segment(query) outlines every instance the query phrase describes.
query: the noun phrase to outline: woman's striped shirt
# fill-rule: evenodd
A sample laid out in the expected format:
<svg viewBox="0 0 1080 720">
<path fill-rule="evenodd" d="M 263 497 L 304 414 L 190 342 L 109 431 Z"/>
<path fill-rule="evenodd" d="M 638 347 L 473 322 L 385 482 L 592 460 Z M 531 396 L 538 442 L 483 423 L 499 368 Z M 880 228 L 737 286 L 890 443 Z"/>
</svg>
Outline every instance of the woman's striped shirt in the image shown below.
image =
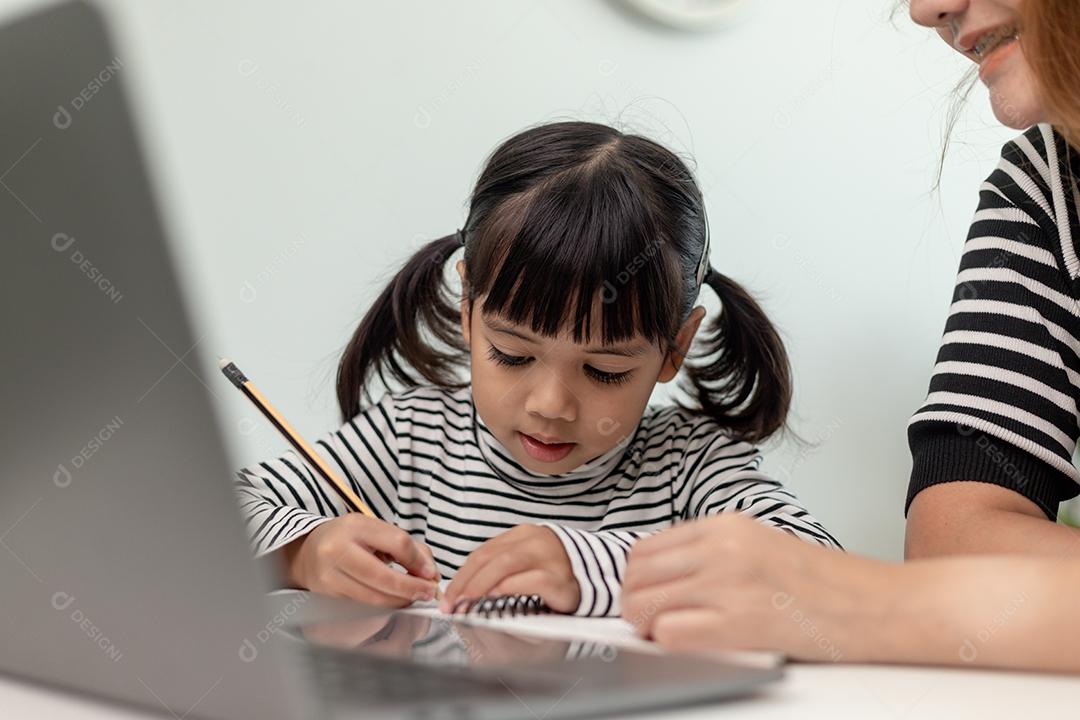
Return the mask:
<svg viewBox="0 0 1080 720">
<path fill-rule="evenodd" d="M 559 475 L 538 474 L 518 464 L 478 416 L 469 387 L 454 391 L 433 387 L 420 387 L 383 395 L 382 399 L 315 443 L 316 449 L 380 518 L 402 528 L 430 547 L 443 577 L 451 577 L 479 544 L 519 524 L 539 524 L 552 529 L 563 544 L 582 592 L 576 615 L 618 615 L 621 583 L 629 550 L 635 540 L 684 520 L 730 511 L 742 512 L 812 542 L 839 548 L 839 544 L 780 484 L 757 470 L 763 458 L 756 447 L 728 436 L 713 419 L 673 406 L 648 408 L 635 427 L 609 451 Z M 340 498 L 291 452 L 284 456 L 239 470 L 236 488 L 256 555 L 268 553 L 347 510 Z"/>
<path fill-rule="evenodd" d="M 1080 261 L 1077 256 L 1080 153 L 1048 125 L 1037 125 L 1003 147 L 1000 163 L 980 188 L 980 201 L 965 245 L 952 303 L 926 400 L 910 420 L 908 436 L 914 462 L 906 506 L 920 490 L 935 484 L 960 480 L 982 481 L 1010 488 L 1035 502 L 1053 520 L 1060 502 L 1080 493 L 1080 476 L 1072 460 L 1077 441 L 1080 393 Z"/>
</svg>

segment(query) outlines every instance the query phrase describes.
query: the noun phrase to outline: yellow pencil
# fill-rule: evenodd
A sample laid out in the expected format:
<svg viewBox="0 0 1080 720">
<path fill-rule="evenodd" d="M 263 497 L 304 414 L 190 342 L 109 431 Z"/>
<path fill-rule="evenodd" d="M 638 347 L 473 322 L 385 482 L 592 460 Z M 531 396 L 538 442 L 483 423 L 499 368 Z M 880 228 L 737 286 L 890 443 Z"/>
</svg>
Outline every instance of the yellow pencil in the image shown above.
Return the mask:
<svg viewBox="0 0 1080 720">
<path fill-rule="evenodd" d="M 219 366 L 224 375 L 241 391 L 283 436 L 308 465 L 333 487 L 349 509 L 354 512 L 359 512 L 371 518 L 376 518 L 375 514 L 357 495 L 329 466 L 322 458 L 285 419 L 235 364 L 227 359 L 222 358 L 219 362 Z M 436 577 L 436 597 L 439 596 L 439 581 Z"/>
</svg>

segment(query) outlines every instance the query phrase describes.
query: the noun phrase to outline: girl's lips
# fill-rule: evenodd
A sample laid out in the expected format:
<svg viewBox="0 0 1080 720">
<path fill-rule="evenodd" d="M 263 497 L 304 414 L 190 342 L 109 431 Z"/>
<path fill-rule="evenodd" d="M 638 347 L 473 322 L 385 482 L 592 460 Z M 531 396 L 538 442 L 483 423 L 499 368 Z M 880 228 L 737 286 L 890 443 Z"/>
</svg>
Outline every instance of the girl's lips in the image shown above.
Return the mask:
<svg viewBox="0 0 1080 720">
<path fill-rule="evenodd" d="M 569 443 L 547 444 L 519 431 L 518 433 L 519 439 L 523 447 L 528 454 L 535 459 L 544 462 L 556 462 L 566 457 L 573 449 L 577 443 Z"/>
</svg>

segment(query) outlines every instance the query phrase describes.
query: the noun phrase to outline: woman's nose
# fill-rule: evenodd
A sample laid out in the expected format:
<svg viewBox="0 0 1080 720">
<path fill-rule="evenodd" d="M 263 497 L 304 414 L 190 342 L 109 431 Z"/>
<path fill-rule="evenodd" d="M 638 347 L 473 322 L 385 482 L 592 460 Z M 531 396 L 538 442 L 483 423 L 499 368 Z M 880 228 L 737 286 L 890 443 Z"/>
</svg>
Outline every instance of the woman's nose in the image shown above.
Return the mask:
<svg viewBox="0 0 1080 720">
<path fill-rule="evenodd" d="M 935 28 L 947 25 L 959 15 L 966 11 L 972 0 L 910 0 L 910 14 L 913 21 L 923 26 Z"/>
<path fill-rule="evenodd" d="M 535 379 L 526 398 L 525 407 L 526 412 L 546 418 L 572 422 L 576 419 L 576 411 L 578 400 L 576 393 L 554 368 L 541 365 L 536 369 Z"/>
</svg>

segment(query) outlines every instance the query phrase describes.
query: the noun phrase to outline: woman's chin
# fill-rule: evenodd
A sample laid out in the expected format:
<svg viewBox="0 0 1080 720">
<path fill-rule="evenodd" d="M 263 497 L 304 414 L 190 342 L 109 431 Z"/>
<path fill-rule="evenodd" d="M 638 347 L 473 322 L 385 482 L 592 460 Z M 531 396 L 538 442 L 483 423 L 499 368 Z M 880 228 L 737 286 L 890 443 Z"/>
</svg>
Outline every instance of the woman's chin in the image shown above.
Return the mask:
<svg viewBox="0 0 1080 720">
<path fill-rule="evenodd" d="M 1045 120 L 1042 108 L 1031 81 L 1026 78 L 1005 77 L 989 86 L 991 108 L 997 120 L 1007 127 L 1022 130 Z"/>
<path fill-rule="evenodd" d="M 1007 127 L 1017 130 L 1024 130 L 1038 123 L 1043 121 L 1042 115 L 1038 108 L 1026 107 L 1019 104 L 992 102 L 992 110 L 997 120 Z"/>
</svg>

